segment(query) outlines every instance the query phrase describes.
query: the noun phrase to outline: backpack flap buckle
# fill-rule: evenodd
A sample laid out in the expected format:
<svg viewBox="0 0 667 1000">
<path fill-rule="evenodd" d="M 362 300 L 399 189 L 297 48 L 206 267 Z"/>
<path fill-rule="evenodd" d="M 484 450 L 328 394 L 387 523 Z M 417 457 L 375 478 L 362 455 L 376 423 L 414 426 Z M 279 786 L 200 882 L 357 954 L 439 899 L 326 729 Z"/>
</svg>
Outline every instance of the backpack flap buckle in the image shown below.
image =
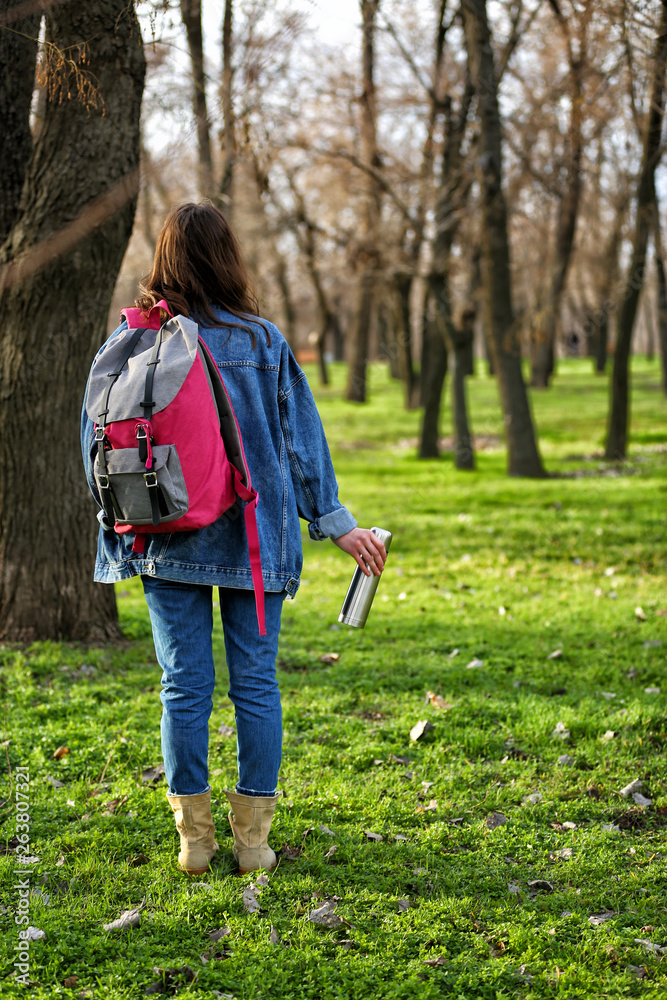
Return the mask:
<svg viewBox="0 0 667 1000">
<path fill-rule="evenodd" d="M 148 488 L 153 488 L 158 486 L 157 473 L 155 472 L 148 472 L 143 474 L 143 476 L 145 483 Z"/>
</svg>

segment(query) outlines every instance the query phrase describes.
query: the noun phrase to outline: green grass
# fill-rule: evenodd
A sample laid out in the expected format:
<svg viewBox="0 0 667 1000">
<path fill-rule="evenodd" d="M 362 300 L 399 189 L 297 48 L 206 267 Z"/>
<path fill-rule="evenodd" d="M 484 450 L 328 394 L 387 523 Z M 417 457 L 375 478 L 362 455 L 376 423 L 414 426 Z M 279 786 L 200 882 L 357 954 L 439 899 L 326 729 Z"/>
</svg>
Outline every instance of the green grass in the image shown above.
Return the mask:
<svg viewBox="0 0 667 1000">
<path fill-rule="evenodd" d="M 222 789 L 235 779 L 235 745 L 217 734 L 221 722 L 232 726 L 219 627 L 214 637 L 220 666 L 209 755 L 221 850 L 208 877 L 193 881 L 176 869 L 177 838 L 162 786 L 141 782 L 141 770 L 159 762 L 159 676 L 138 581 L 119 587 L 120 618 L 131 643 L 112 649 L 49 643 L 0 651 L 6 755 L 1 799 L 8 795 L 6 764 L 30 766 L 32 885 L 51 897 L 32 897 L 29 922 L 47 933 L 31 949 L 31 987 L 11 980 L 17 900 L 14 853 L 0 857 L 2 883 L 0 997 L 139 998 L 158 977 L 152 969 L 190 966 L 198 975 L 180 994 L 285 1000 L 349 998 L 534 998 L 663 997 L 667 986 L 663 953 L 637 943 L 636 938 L 667 946 L 667 778 L 665 528 L 667 405 L 658 388 L 658 366 L 635 359 L 631 459 L 618 469 L 601 461 L 608 385 L 590 374 L 588 362 L 564 362 L 552 391 L 532 395 L 542 454 L 553 477 L 539 482 L 506 478 L 495 381 L 481 375 L 469 382 L 473 429 L 487 438 L 475 473 L 456 472 L 450 455 L 429 463 L 414 458 L 419 414 L 402 410 L 400 388 L 373 367 L 371 403 L 363 407 L 342 401 L 343 369 L 335 366 L 333 386 L 317 392 L 345 502 L 365 525 L 378 524 L 394 531 L 391 555 L 365 631 L 336 625 L 353 562 L 329 543 L 305 542 L 303 587 L 284 611 L 279 665 L 285 717 L 285 753 L 272 843 L 303 849 L 298 860 L 283 860 L 260 894 L 261 914 L 244 913 L 241 893 L 253 878 L 234 878 Z M 332 897 L 346 923 L 333 931 L 308 922 L 308 912 Z M 120 935 L 102 926 L 143 901 L 141 925 Z M 644 810 L 617 792 L 636 777 L 653 804 Z M 15 833 L 15 819 L 7 802 L 0 811 L 5 845 Z M 412 742 L 408 733 L 420 719 L 435 727 L 423 740 Z M 221 926 L 232 932 L 213 947 L 206 933 Z M 443 711 L 426 701 L 429 690 L 452 705 Z M 495 811 L 509 820 L 493 830 L 485 821 Z M 531 892 L 532 880 L 546 880 L 554 891 Z M 607 911 L 611 918 L 594 927 L 588 917 Z M 320 660 L 329 651 L 341 654 L 331 667 Z M 52 755 L 61 744 L 71 751 L 58 761 Z M 560 722 L 570 735 L 553 734 Z"/>
</svg>

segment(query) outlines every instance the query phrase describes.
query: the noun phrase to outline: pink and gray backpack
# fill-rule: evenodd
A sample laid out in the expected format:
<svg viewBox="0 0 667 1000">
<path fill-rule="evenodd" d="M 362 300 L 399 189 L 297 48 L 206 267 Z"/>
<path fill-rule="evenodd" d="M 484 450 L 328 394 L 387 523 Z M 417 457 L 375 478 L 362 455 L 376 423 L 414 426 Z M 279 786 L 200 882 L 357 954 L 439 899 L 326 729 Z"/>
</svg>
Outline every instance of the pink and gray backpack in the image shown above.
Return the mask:
<svg viewBox="0 0 667 1000">
<path fill-rule="evenodd" d="M 238 423 L 218 368 L 200 335 L 196 323 L 180 314 L 161 324 L 160 309 L 170 312 L 164 299 L 146 315 L 136 308 L 122 310 L 129 328 L 114 338 L 92 366 L 85 407 L 94 424 L 98 448 L 93 469 L 107 523 L 118 533 L 134 532 L 133 552 L 143 553 L 147 534 L 196 530 L 211 524 L 236 505 L 237 498 L 245 502 L 244 516 L 260 636 L 265 634 L 264 595 L 256 517 L 257 493 L 252 486 Z"/>
</svg>

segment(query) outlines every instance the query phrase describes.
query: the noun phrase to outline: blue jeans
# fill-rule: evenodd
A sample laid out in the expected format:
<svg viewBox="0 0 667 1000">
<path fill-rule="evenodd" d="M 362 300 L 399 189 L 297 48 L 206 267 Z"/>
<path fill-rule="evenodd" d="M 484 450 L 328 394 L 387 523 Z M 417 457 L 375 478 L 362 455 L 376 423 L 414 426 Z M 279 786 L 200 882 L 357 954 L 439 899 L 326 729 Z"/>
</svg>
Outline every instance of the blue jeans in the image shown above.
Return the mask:
<svg viewBox="0 0 667 1000">
<path fill-rule="evenodd" d="M 162 751 L 169 795 L 190 795 L 208 791 L 208 730 L 215 679 L 212 645 L 212 587 L 164 580 L 143 575 L 142 580 L 152 625 L 156 655 L 163 672 L 161 698 L 163 709 L 161 725 Z M 259 637 L 253 590 L 219 588 L 220 606 L 230 684 L 229 696 L 235 707 L 239 778 L 236 788 L 242 795 L 269 796 L 275 795 L 282 751 L 282 712 L 275 668 L 284 592 L 265 592 L 266 636 Z"/>
</svg>

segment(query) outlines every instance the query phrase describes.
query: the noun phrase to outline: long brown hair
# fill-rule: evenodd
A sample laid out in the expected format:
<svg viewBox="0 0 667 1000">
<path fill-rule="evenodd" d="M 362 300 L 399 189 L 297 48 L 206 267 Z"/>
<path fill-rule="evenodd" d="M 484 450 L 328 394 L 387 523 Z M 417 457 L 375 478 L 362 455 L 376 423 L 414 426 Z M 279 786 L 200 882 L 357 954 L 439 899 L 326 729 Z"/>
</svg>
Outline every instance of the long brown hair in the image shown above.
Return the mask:
<svg viewBox="0 0 667 1000">
<path fill-rule="evenodd" d="M 134 304 L 146 313 L 161 299 L 165 299 L 174 314 L 178 313 L 194 319 L 203 326 L 220 326 L 211 306 L 219 306 L 243 321 L 251 318 L 263 326 L 270 344 L 270 333 L 258 316 L 258 302 L 245 264 L 240 246 L 224 214 L 209 201 L 197 203 L 186 203 L 172 210 L 167 217 L 158 236 L 152 271 L 140 282 L 140 294 Z M 224 323 L 246 329 L 250 335 L 253 349 L 256 343 L 253 328 L 247 323 Z"/>
</svg>

